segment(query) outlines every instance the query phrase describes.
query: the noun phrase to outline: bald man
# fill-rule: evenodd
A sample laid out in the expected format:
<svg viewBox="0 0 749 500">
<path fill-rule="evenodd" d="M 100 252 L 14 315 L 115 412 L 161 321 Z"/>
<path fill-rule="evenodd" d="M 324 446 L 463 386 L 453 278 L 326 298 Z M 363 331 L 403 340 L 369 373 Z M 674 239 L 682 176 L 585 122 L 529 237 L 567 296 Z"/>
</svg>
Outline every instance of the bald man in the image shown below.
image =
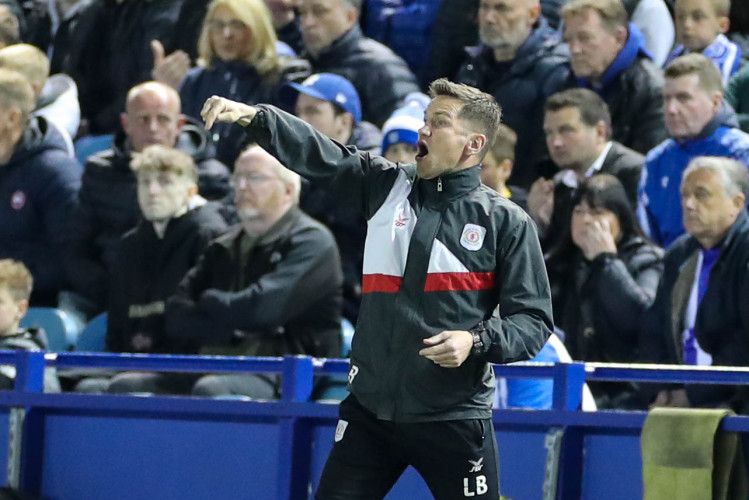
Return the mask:
<svg viewBox="0 0 749 500">
<path fill-rule="evenodd" d="M 490 94 L 502 105 L 502 121 L 517 133 L 514 168 L 511 179 L 512 183 L 526 189 L 539 176 L 538 163 L 548 157 L 542 132 L 545 99 L 552 94 L 563 89 L 569 76 L 567 49 L 559 41 L 556 33 L 541 15 L 541 6 L 539 0 L 480 0 L 478 14 L 480 45 L 467 49 L 467 57 L 455 81 L 476 87 Z"/>
<path fill-rule="evenodd" d="M 69 274 L 76 291 L 91 302 L 89 314 L 105 310 L 108 293 L 108 277 L 114 261 L 116 244 L 122 235 L 136 225 L 140 216 L 136 192 L 136 179 L 130 168 L 131 154 L 154 144 L 173 147 L 191 155 L 198 167 L 199 202 L 222 199 L 229 193 L 229 169 L 213 158 L 213 148 L 209 137 L 202 127 L 188 121 L 181 113 L 181 101 L 175 89 L 158 82 L 145 82 L 134 87 L 127 93 L 126 108 L 121 115 L 122 130 L 114 136 L 112 148 L 88 157 L 84 171 L 80 199 L 80 209 L 72 224 L 70 254 L 67 260 Z"/>
</svg>

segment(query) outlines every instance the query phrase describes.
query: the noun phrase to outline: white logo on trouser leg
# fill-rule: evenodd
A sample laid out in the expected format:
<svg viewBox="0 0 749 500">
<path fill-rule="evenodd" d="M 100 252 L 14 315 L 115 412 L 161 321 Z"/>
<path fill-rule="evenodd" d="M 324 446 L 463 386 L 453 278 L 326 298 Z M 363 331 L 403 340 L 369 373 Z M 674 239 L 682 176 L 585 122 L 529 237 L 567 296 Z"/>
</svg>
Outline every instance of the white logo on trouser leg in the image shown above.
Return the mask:
<svg viewBox="0 0 749 500">
<path fill-rule="evenodd" d="M 359 372 L 359 368 L 355 365 L 351 365 L 350 370 L 348 374 L 348 385 L 352 384 L 354 379 L 358 373 Z"/>
<path fill-rule="evenodd" d="M 488 492 L 487 480 L 485 475 L 475 476 L 475 489 L 472 490 L 471 487 L 470 478 L 463 478 L 463 493 L 465 497 L 473 497 L 479 495 L 483 495 Z"/>
</svg>

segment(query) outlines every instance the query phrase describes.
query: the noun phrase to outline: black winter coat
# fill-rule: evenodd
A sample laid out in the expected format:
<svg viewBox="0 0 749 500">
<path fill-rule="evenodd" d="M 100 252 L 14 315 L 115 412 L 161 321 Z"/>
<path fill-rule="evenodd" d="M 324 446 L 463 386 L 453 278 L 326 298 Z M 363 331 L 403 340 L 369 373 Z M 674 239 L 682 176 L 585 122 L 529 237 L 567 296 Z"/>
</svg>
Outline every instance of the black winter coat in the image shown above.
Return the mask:
<svg viewBox="0 0 749 500">
<path fill-rule="evenodd" d="M 99 310 L 104 310 L 108 296 L 110 272 L 115 261 L 116 247 L 121 237 L 129 230 L 135 227 L 142 215 L 137 201 L 137 180 L 129 166 L 131 158 L 124 133 L 119 133 L 114 138 L 112 148 L 89 157 L 84 170 L 80 195 L 80 206 L 71 226 L 69 255 L 66 263 L 70 279 L 77 291 L 94 302 Z M 196 161 L 199 173 L 199 193 L 207 199 L 216 200 L 225 197 L 229 191 L 230 173 L 224 165 L 210 158 L 211 145 L 205 131 L 196 125 L 189 124 L 184 127 L 176 145 L 178 149 L 191 154 Z"/>
<path fill-rule="evenodd" d="M 646 153 L 669 136 L 663 120 L 663 90 L 664 80 L 662 71 L 648 58 L 640 55 L 608 86 L 597 91 L 608 105 L 612 119 L 612 139 L 642 154 Z M 570 87 L 578 86 L 573 75 Z"/>
<path fill-rule="evenodd" d="M 537 163 L 547 156 L 545 141 L 543 133 L 544 105 L 549 96 L 564 88 L 570 75 L 568 50 L 566 45 L 561 44 L 555 31 L 550 28 L 544 18 L 539 18 L 537 25 L 526 40 L 519 48 L 515 58 L 507 64 L 495 62 L 492 48 L 485 45 L 467 48 L 468 58 L 461 68 L 456 78 L 456 82 L 468 84 L 493 95 L 502 108 L 502 121 L 516 132 L 518 139 L 515 151 L 515 166 L 510 182 L 527 189 L 538 176 Z"/>
<path fill-rule="evenodd" d="M 200 113 L 205 102 L 212 94 L 248 104 L 267 103 L 274 104 L 278 102 L 277 95 L 279 87 L 287 81 L 303 78 L 309 75 L 309 66 L 306 61 L 290 58 L 282 58 L 283 66 L 279 75 L 264 77 L 260 75 L 252 65 L 237 61 L 225 61 L 215 58 L 209 67 L 200 66 L 192 69 L 182 82 L 179 90 L 182 103 L 182 113 L 198 121 L 202 120 Z M 218 123 L 211 130 L 212 138 L 215 145 L 217 159 L 232 169 L 236 159 L 248 142 L 241 130 L 226 123 Z"/>
<path fill-rule="evenodd" d="M 130 88 L 139 83 L 152 79 L 153 58 L 150 43 L 155 39 L 163 42 L 167 55 L 174 50 L 171 39 L 183 0 L 125 0 L 121 2 L 110 0 L 85 0 L 73 8 L 62 22 L 55 37 L 53 54 L 51 62 L 52 73 L 64 73 L 73 77 L 78 87 L 82 118 L 89 119 L 91 134 L 112 134 L 118 129 L 119 116 L 124 108 L 126 95 Z"/>
<path fill-rule="evenodd" d="M 663 269 L 663 250 L 639 237 L 634 237 L 621 244 L 617 254 L 603 253 L 591 261 L 586 260 L 577 248 L 565 259 L 549 259 L 549 272 L 552 295 L 555 325 L 565 331 L 565 344 L 574 360 L 628 363 L 636 360 L 638 336 L 643 315 L 654 299 Z"/>
<path fill-rule="evenodd" d="M 34 278 L 35 298 L 39 293 L 50 294 L 51 303 L 37 304 L 55 306 L 56 291 L 66 288 L 68 281 L 64 269 L 63 253 L 67 234 L 66 229 L 76 209 L 81 181 L 81 166 L 69 156 L 62 135 L 42 117 L 32 117 L 29 124 L 8 163 L 0 167 L 0 258 L 12 258 L 23 262 L 29 269 Z"/>
<path fill-rule="evenodd" d="M 115 352 L 190 353 L 189 346 L 166 337 L 164 312 L 166 300 L 172 295 L 187 272 L 194 266 L 209 243 L 228 229 L 215 204 L 210 203 L 194 209 L 168 222 L 163 238 L 158 237 L 151 222 L 141 221 L 138 226 L 124 235 L 118 247 L 116 264 L 113 270 L 106 341 L 107 351 Z M 130 342 L 137 333 L 151 340 L 151 348 L 139 349 Z"/>
<path fill-rule="evenodd" d="M 405 62 L 389 48 L 374 40 L 364 37 L 359 26 L 356 25 L 315 58 L 309 57 L 314 73 L 325 72 L 338 74 L 348 79 L 355 86 L 361 101 L 363 119 L 381 127 L 408 94 L 419 90 L 415 77 Z"/>
<path fill-rule="evenodd" d="M 279 356 L 287 354 L 306 354 L 319 357 L 341 357 L 340 311 L 341 307 L 341 279 L 340 261 L 334 239 L 327 229 L 296 208 L 291 208 L 266 234 L 252 242 L 240 227 L 215 240 L 206 250 L 196 266 L 188 273 L 175 294 L 167 303 L 167 332 L 179 339 L 201 341 L 211 353 L 238 354 L 253 356 Z M 242 331 L 242 341 L 237 338 L 235 331 Z"/>
<path fill-rule="evenodd" d="M 741 212 L 725 238 L 719 245 L 721 252 L 711 271 L 707 289 L 698 307 L 695 325 L 695 336 L 701 348 L 712 356 L 713 365 L 724 366 L 749 366 L 749 274 L 749 217 L 745 212 Z M 680 272 L 701 248 L 696 239 L 687 234 L 676 240 L 665 255 L 663 277 L 654 302 L 645 318 L 641 334 L 641 359 L 645 362 L 683 364 L 682 332 L 684 328 L 685 304 L 687 297 L 679 298 L 675 292 L 675 285 Z M 689 385 L 686 390 L 692 406 L 719 406 L 730 405 L 738 412 L 745 413 L 749 412 L 749 399 L 746 388 L 734 389 L 717 386 Z"/>
</svg>

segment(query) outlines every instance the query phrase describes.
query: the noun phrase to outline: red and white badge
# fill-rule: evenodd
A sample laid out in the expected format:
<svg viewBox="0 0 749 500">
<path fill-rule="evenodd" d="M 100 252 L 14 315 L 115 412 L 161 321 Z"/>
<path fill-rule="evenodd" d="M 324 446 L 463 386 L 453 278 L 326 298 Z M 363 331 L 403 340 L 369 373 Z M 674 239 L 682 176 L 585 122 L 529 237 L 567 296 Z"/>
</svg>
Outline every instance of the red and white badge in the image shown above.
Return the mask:
<svg viewBox="0 0 749 500">
<path fill-rule="evenodd" d="M 475 224 L 468 223 L 464 227 L 460 241 L 461 246 L 472 251 L 477 251 L 482 247 L 486 233 L 486 228 Z"/>
<path fill-rule="evenodd" d="M 21 210 L 25 206 L 27 198 L 25 193 L 20 190 L 16 190 L 11 196 L 11 207 L 15 210 Z"/>
</svg>

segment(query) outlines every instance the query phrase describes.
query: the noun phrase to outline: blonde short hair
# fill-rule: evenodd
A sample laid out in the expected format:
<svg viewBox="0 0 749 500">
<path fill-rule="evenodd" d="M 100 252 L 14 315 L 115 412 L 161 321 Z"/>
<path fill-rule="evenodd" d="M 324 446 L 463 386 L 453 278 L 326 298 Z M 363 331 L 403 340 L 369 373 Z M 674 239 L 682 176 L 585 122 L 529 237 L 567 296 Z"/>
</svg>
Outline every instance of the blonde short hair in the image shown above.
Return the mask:
<svg viewBox="0 0 749 500">
<path fill-rule="evenodd" d="M 572 0 L 563 6 L 560 12 L 562 18 L 566 21 L 571 17 L 583 15 L 590 10 L 597 12 L 601 20 L 601 25 L 612 34 L 620 28 L 627 28 L 629 21 L 627 13 L 621 1 L 622 0 Z"/>
<path fill-rule="evenodd" d="M 0 68 L 0 109 L 9 110 L 16 107 L 20 110 L 22 121 L 26 122 L 29 116 L 35 107 L 36 99 L 32 86 L 26 78 L 18 72 L 7 69 Z"/>
<path fill-rule="evenodd" d="M 664 74 L 665 79 L 674 79 L 693 74 L 698 76 L 700 88 L 707 92 L 719 92 L 723 95 L 723 86 L 721 73 L 713 62 L 703 54 L 699 53 L 692 53 L 675 58 L 665 69 Z"/>
<path fill-rule="evenodd" d="M 215 54 L 210 35 L 210 22 L 216 10 L 220 7 L 225 7 L 229 9 L 247 26 L 251 33 L 250 47 L 244 62 L 254 66 L 260 75 L 264 77 L 269 77 L 274 75 L 279 71 L 280 63 L 276 48 L 277 38 L 272 22 L 271 14 L 263 0 L 214 0 L 209 4 L 198 41 L 198 53 L 202 63 L 209 67 Z"/>
<path fill-rule="evenodd" d="M 31 274 L 25 265 L 21 262 L 10 259 L 2 259 L 0 262 L 0 288 L 6 288 L 13 299 L 17 301 L 28 300 L 31 294 L 33 286 L 33 279 Z"/>
<path fill-rule="evenodd" d="M 155 144 L 145 148 L 139 153 L 133 153 L 133 157 L 130 165 L 132 170 L 137 174 L 144 172 L 162 172 L 173 173 L 178 176 L 185 178 L 194 184 L 197 184 L 198 176 L 198 172 L 193 158 L 188 154 L 177 149 L 161 145 Z"/>
<path fill-rule="evenodd" d="M 36 47 L 29 44 L 14 44 L 0 49 L 0 67 L 15 71 L 26 77 L 31 84 L 41 89 L 49 76 L 50 70 L 50 64 L 46 54 Z"/>
</svg>

